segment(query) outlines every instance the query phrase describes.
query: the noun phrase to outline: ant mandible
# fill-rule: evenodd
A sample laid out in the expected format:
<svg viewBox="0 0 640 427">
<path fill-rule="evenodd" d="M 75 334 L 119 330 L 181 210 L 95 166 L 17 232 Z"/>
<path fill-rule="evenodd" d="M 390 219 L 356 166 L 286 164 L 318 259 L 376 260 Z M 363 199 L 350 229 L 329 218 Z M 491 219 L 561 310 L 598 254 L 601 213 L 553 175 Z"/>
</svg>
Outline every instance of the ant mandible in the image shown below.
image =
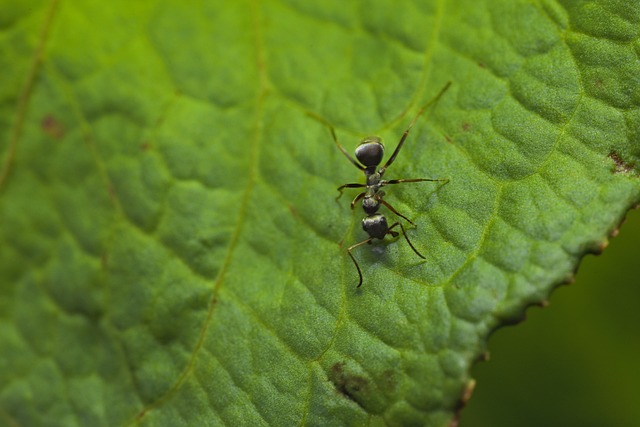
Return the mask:
<svg viewBox="0 0 640 427">
<path fill-rule="evenodd" d="M 389 226 L 384 215 L 378 212 L 380 205 L 384 205 L 392 212 L 415 226 L 414 222 L 399 212 L 382 198 L 386 193 L 380 189 L 385 186 L 402 183 L 432 181 L 448 182 L 448 179 L 429 179 L 425 178 L 409 179 L 398 179 L 386 180 L 382 179 L 385 172 L 395 160 L 414 124 L 427 107 L 436 102 L 447 90 L 452 82 L 448 82 L 435 97 L 422 107 L 407 127 L 394 151 L 383 167 L 376 171 L 382 160 L 384 153 L 384 147 L 379 136 L 370 136 L 363 139 L 355 150 L 355 160 L 338 141 L 334 128 L 323 119 L 313 116 L 328 127 L 334 142 L 338 148 L 353 165 L 364 172 L 367 184 L 355 183 L 344 184 L 337 189 L 340 193 L 336 200 L 341 197 L 345 188 L 366 188 L 366 190 L 355 197 L 350 205 L 353 210 L 356 204 L 361 200 L 363 209 L 366 214 L 362 221 L 362 228 L 370 237 L 349 247 L 347 251 L 357 270 L 359 277 L 358 288 L 363 284 L 363 277 L 359 265 L 351 251 L 357 247 L 367 243 L 371 244 L 374 239 L 383 239 L 387 234 L 395 238 L 400 234 L 392 229 L 399 226 L 405 239 L 413 251 L 421 258 L 426 259 L 413 245 L 407 235 L 404 227 L 399 221 Z"/>
</svg>

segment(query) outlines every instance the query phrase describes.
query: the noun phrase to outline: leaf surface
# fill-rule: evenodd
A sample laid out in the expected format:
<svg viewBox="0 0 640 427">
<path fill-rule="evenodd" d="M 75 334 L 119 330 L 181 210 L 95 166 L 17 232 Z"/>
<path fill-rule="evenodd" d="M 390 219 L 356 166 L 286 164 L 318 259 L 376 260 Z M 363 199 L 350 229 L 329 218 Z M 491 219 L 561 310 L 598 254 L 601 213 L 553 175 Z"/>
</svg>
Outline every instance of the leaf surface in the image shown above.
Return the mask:
<svg viewBox="0 0 640 427">
<path fill-rule="evenodd" d="M 238 1 L 205 3 L 3 0 L 0 27 L 0 140 L 3 156 L 0 174 L 0 341 L 0 420 L 9 425 L 421 425 L 440 426 L 449 424 L 474 387 L 468 368 L 482 355 L 489 332 L 521 318 L 527 306 L 544 302 L 554 287 L 571 279 L 583 254 L 598 250 L 632 205 L 639 202 L 639 5 L 616 1 L 486 0 L 387 2 Z M 335 203 L 336 186 L 364 178 L 336 148 L 326 127 L 308 115 L 317 115 L 333 125 L 349 153 L 366 134 L 381 135 L 390 153 L 415 113 L 450 80 L 453 86 L 416 124 L 385 178 L 448 178 L 450 183 L 411 183 L 388 187 L 386 200 L 418 225 L 406 228 L 409 238 L 426 259 L 419 259 L 401 236 L 353 249 L 364 274 L 364 285 L 356 290 L 357 272 L 344 250 L 367 237 L 360 228 L 361 210 L 348 209 L 355 190 Z"/>
</svg>

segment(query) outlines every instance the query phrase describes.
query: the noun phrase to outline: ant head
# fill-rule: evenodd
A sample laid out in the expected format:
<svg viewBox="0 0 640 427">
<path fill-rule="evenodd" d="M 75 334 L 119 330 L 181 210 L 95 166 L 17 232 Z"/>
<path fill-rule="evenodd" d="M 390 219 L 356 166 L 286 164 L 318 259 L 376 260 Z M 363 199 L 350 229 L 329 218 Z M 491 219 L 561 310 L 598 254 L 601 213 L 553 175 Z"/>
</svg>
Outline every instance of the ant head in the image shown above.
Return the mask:
<svg viewBox="0 0 640 427">
<path fill-rule="evenodd" d="M 384 147 L 379 137 L 375 136 L 370 136 L 363 139 L 355 150 L 355 155 L 359 162 L 366 167 L 375 167 L 381 163 L 384 153 Z"/>
</svg>

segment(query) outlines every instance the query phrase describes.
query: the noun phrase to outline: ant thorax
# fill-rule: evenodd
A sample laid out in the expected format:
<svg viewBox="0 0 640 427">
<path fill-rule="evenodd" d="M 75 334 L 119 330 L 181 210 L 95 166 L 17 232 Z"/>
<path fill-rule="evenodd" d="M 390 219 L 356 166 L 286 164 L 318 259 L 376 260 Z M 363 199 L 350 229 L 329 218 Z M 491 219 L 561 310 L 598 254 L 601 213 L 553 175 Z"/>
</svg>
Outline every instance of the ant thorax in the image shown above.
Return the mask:
<svg viewBox="0 0 640 427">
<path fill-rule="evenodd" d="M 370 215 L 376 213 L 380 207 L 380 203 L 374 192 L 373 194 L 369 194 L 365 195 L 362 201 L 363 210 L 364 210 L 366 214 Z"/>
<path fill-rule="evenodd" d="M 369 187 L 379 186 L 380 182 L 382 178 L 382 173 L 374 171 L 371 173 L 367 173 L 369 172 L 365 171 L 366 179 L 366 186 Z"/>
<path fill-rule="evenodd" d="M 381 180 L 382 174 L 378 172 L 368 173 L 365 172 L 367 181 L 365 194 L 362 200 L 362 207 L 366 214 L 371 215 L 377 212 L 380 206 L 380 199 L 384 194 L 384 192 L 380 191 L 380 187 L 384 186 L 385 182 Z"/>
</svg>

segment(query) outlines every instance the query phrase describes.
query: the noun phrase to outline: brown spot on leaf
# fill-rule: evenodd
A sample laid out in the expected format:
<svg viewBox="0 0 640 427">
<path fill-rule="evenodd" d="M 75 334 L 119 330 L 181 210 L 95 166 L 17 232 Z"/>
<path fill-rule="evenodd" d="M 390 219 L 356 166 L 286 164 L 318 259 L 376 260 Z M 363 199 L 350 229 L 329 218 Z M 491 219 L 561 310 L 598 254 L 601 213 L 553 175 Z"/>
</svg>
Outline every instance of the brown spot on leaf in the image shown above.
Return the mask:
<svg viewBox="0 0 640 427">
<path fill-rule="evenodd" d="M 613 151 L 611 151 L 608 156 L 609 158 L 613 160 L 614 164 L 614 169 L 613 167 L 612 172 L 617 174 L 622 173 L 627 173 L 634 172 L 636 166 L 634 162 L 628 163 L 630 162 L 625 162 L 619 154 Z"/>
<path fill-rule="evenodd" d="M 143 151 L 147 151 L 151 148 L 151 144 L 148 142 L 144 142 L 140 144 L 140 149 Z"/>
<path fill-rule="evenodd" d="M 144 408 L 136 415 L 136 419 L 139 420 L 141 420 L 146 416 L 147 410 L 148 409 Z"/>
<path fill-rule="evenodd" d="M 49 114 L 42 119 L 41 123 L 41 127 L 44 133 L 53 138 L 57 140 L 61 139 L 64 135 L 65 131 L 63 125 L 58 121 L 57 121 L 53 115 Z"/>
<path fill-rule="evenodd" d="M 110 183 L 107 188 L 109 197 L 113 202 L 116 202 L 117 200 L 117 196 L 114 188 Z"/>
<path fill-rule="evenodd" d="M 464 132 L 468 132 L 471 128 L 471 125 L 467 122 L 463 122 L 465 123 L 462 123 L 461 127 Z"/>
<path fill-rule="evenodd" d="M 388 392 L 392 392 L 396 390 L 398 386 L 398 377 L 397 372 L 391 369 L 383 371 L 382 378 L 384 386 Z"/>
<path fill-rule="evenodd" d="M 366 377 L 350 373 L 345 368 L 345 362 L 337 362 L 332 366 L 329 374 L 329 378 L 338 392 L 348 399 L 357 403 L 358 405 L 363 406 L 359 400 L 361 393 L 367 389 L 369 381 Z"/>
</svg>

